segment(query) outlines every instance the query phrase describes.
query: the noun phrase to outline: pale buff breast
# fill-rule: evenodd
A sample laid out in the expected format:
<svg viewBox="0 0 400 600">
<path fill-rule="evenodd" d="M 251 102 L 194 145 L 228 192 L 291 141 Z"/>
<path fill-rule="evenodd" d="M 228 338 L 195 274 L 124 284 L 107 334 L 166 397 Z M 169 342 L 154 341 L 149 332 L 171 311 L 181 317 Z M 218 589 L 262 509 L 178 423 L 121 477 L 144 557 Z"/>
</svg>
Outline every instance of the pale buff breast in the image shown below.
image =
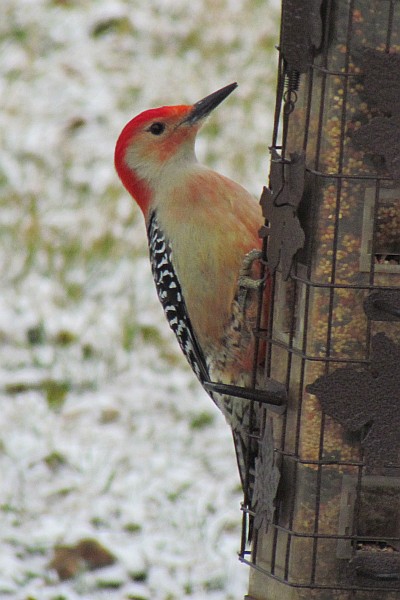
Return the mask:
<svg viewBox="0 0 400 600">
<path fill-rule="evenodd" d="M 186 174 L 185 181 L 181 180 L 172 188 L 164 187 L 164 201 L 159 203 L 157 209 L 157 218 L 171 244 L 175 269 L 180 282 L 188 313 L 199 341 L 203 348 L 210 344 L 222 339 L 231 315 L 233 301 L 236 293 L 238 275 L 245 254 L 254 248 L 261 247 L 257 232 L 262 223 L 261 211 L 255 199 L 242 187 L 230 180 L 199 165 L 194 165 L 193 170 Z"/>
</svg>

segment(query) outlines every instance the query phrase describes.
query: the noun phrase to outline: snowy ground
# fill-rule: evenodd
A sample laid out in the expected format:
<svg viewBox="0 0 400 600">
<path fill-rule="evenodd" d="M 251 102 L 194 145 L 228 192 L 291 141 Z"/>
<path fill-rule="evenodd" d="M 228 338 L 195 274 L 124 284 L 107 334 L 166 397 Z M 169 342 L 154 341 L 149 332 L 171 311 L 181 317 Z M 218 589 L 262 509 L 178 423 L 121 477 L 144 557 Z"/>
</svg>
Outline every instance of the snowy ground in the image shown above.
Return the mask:
<svg viewBox="0 0 400 600">
<path fill-rule="evenodd" d="M 141 216 L 118 182 L 112 166 L 115 139 L 125 122 L 143 109 L 162 104 L 192 102 L 236 79 L 241 87 L 213 114 L 198 143 L 199 159 L 237 180 L 258 196 L 266 178 L 274 93 L 278 0 L 0 0 L 0 134 L 2 142 L 0 162 L 0 598 L 22 600 L 128 599 L 159 600 L 191 599 L 236 600 L 244 596 L 248 570 L 236 560 L 240 537 L 240 491 L 229 430 L 183 361 L 157 303 L 146 255 L 145 234 Z M 71 544 L 88 537 L 96 539 L 116 556 L 115 565 L 94 571 L 82 570 L 75 578 L 62 582 L 49 566 L 56 545 Z"/>
</svg>

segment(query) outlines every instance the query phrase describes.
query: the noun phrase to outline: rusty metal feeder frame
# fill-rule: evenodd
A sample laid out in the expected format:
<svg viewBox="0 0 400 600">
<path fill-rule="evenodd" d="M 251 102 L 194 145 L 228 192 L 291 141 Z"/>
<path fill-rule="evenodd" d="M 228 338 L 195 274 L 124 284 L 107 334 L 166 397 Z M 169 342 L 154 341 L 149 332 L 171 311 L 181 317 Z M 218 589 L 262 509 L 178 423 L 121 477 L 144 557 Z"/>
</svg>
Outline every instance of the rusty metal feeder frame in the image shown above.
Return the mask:
<svg viewBox="0 0 400 600">
<path fill-rule="evenodd" d="M 266 388 L 279 381 L 288 393 L 285 410 L 265 404 L 265 430 L 260 434 L 260 456 L 256 465 L 256 495 L 253 507 L 243 506 L 243 529 L 240 559 L 251 567 L 248 599 L 261 600 L 320 598 L 326 600 L 393 600 L 400 597 L 400 94 L 400 0 L 283 0 L 276 110 L 269 189 L 265 189 L 261 199 L 267 224 L 261 233 L 265 238 L 265 258 L 273 277 L 268 329 L 255 331 L 260 340 L 267 340 Z M 251 550 L 246 545 L 249 523 L 253 519 L 256 526 Z"/>
</svg>

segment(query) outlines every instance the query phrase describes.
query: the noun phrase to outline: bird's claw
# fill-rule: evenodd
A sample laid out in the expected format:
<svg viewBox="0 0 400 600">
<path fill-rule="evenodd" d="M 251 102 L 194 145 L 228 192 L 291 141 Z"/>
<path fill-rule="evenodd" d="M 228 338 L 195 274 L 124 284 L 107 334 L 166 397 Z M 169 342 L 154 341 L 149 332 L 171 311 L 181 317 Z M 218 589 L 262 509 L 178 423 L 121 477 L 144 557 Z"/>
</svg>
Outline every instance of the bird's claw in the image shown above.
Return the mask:
<svg viewBox="0 0 400 600">
<path fill-rule="evenodd" d="M 241 268 L 239 272 L 239 278 L 238 282 L 240 288 L 253 289 L 259 289 L 264 282 L 266 278 L 255 279 L 250 275 L 253 264 L 255 260 L 262 260 L 262 252 L 258 250 L 254 249 L 245 255 L 242 264 Z"/>
<path fill-rule="evenodd" d="M 251 290 L 258 290 L 265 284 L 266 277 L 255 279 L 251 276 L 251 271 L 254 261 L 262 259 L 262 252 L 256 249 L 254 249 L 247 253 L 244 258 L 242 264 L 239 274 L 238 284 L 239 288 L 239 303 L 242 308 L 244 308 L 245 303 L 248 291 Z"/>
</svg>

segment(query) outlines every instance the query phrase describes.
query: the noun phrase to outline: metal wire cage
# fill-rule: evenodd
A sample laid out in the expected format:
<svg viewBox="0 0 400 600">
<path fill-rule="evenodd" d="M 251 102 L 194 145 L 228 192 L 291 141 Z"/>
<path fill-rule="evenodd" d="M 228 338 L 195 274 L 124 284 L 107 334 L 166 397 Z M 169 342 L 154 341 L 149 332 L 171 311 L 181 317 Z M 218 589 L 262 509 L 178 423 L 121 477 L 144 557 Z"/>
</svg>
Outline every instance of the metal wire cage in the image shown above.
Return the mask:
<svg viewBox="0 0 400 600">
<path fill-rule="evenodd" d="M 266 434 L 273 436 L 274 458 L 265 459 L 265 468 L 256 470 L 256 486 L 267 485 L 278 466 L 281 474 L 273 510 L 263 510 L 260 501 L 252 510 L 244 508 L 241 560 L 251 566 L 248 599 L 391 599 L 400 598 L 400 106 L 400 0 L 283 0 L 278 85 L 270 183 L 261 200 L 268 223 L 264 232 L 267 263 L 274 274 L 268 331 L 260 329 L 255 333 L 268 343 L 265 377 L 285 384 L 288 396 L 285 414 L 275 416 L 266 408 Z M 251 551 L 246 546 L 250 511 L 256 524 Z M 260 440 L 260 460 L 265 450 Z"/>
</svg>

